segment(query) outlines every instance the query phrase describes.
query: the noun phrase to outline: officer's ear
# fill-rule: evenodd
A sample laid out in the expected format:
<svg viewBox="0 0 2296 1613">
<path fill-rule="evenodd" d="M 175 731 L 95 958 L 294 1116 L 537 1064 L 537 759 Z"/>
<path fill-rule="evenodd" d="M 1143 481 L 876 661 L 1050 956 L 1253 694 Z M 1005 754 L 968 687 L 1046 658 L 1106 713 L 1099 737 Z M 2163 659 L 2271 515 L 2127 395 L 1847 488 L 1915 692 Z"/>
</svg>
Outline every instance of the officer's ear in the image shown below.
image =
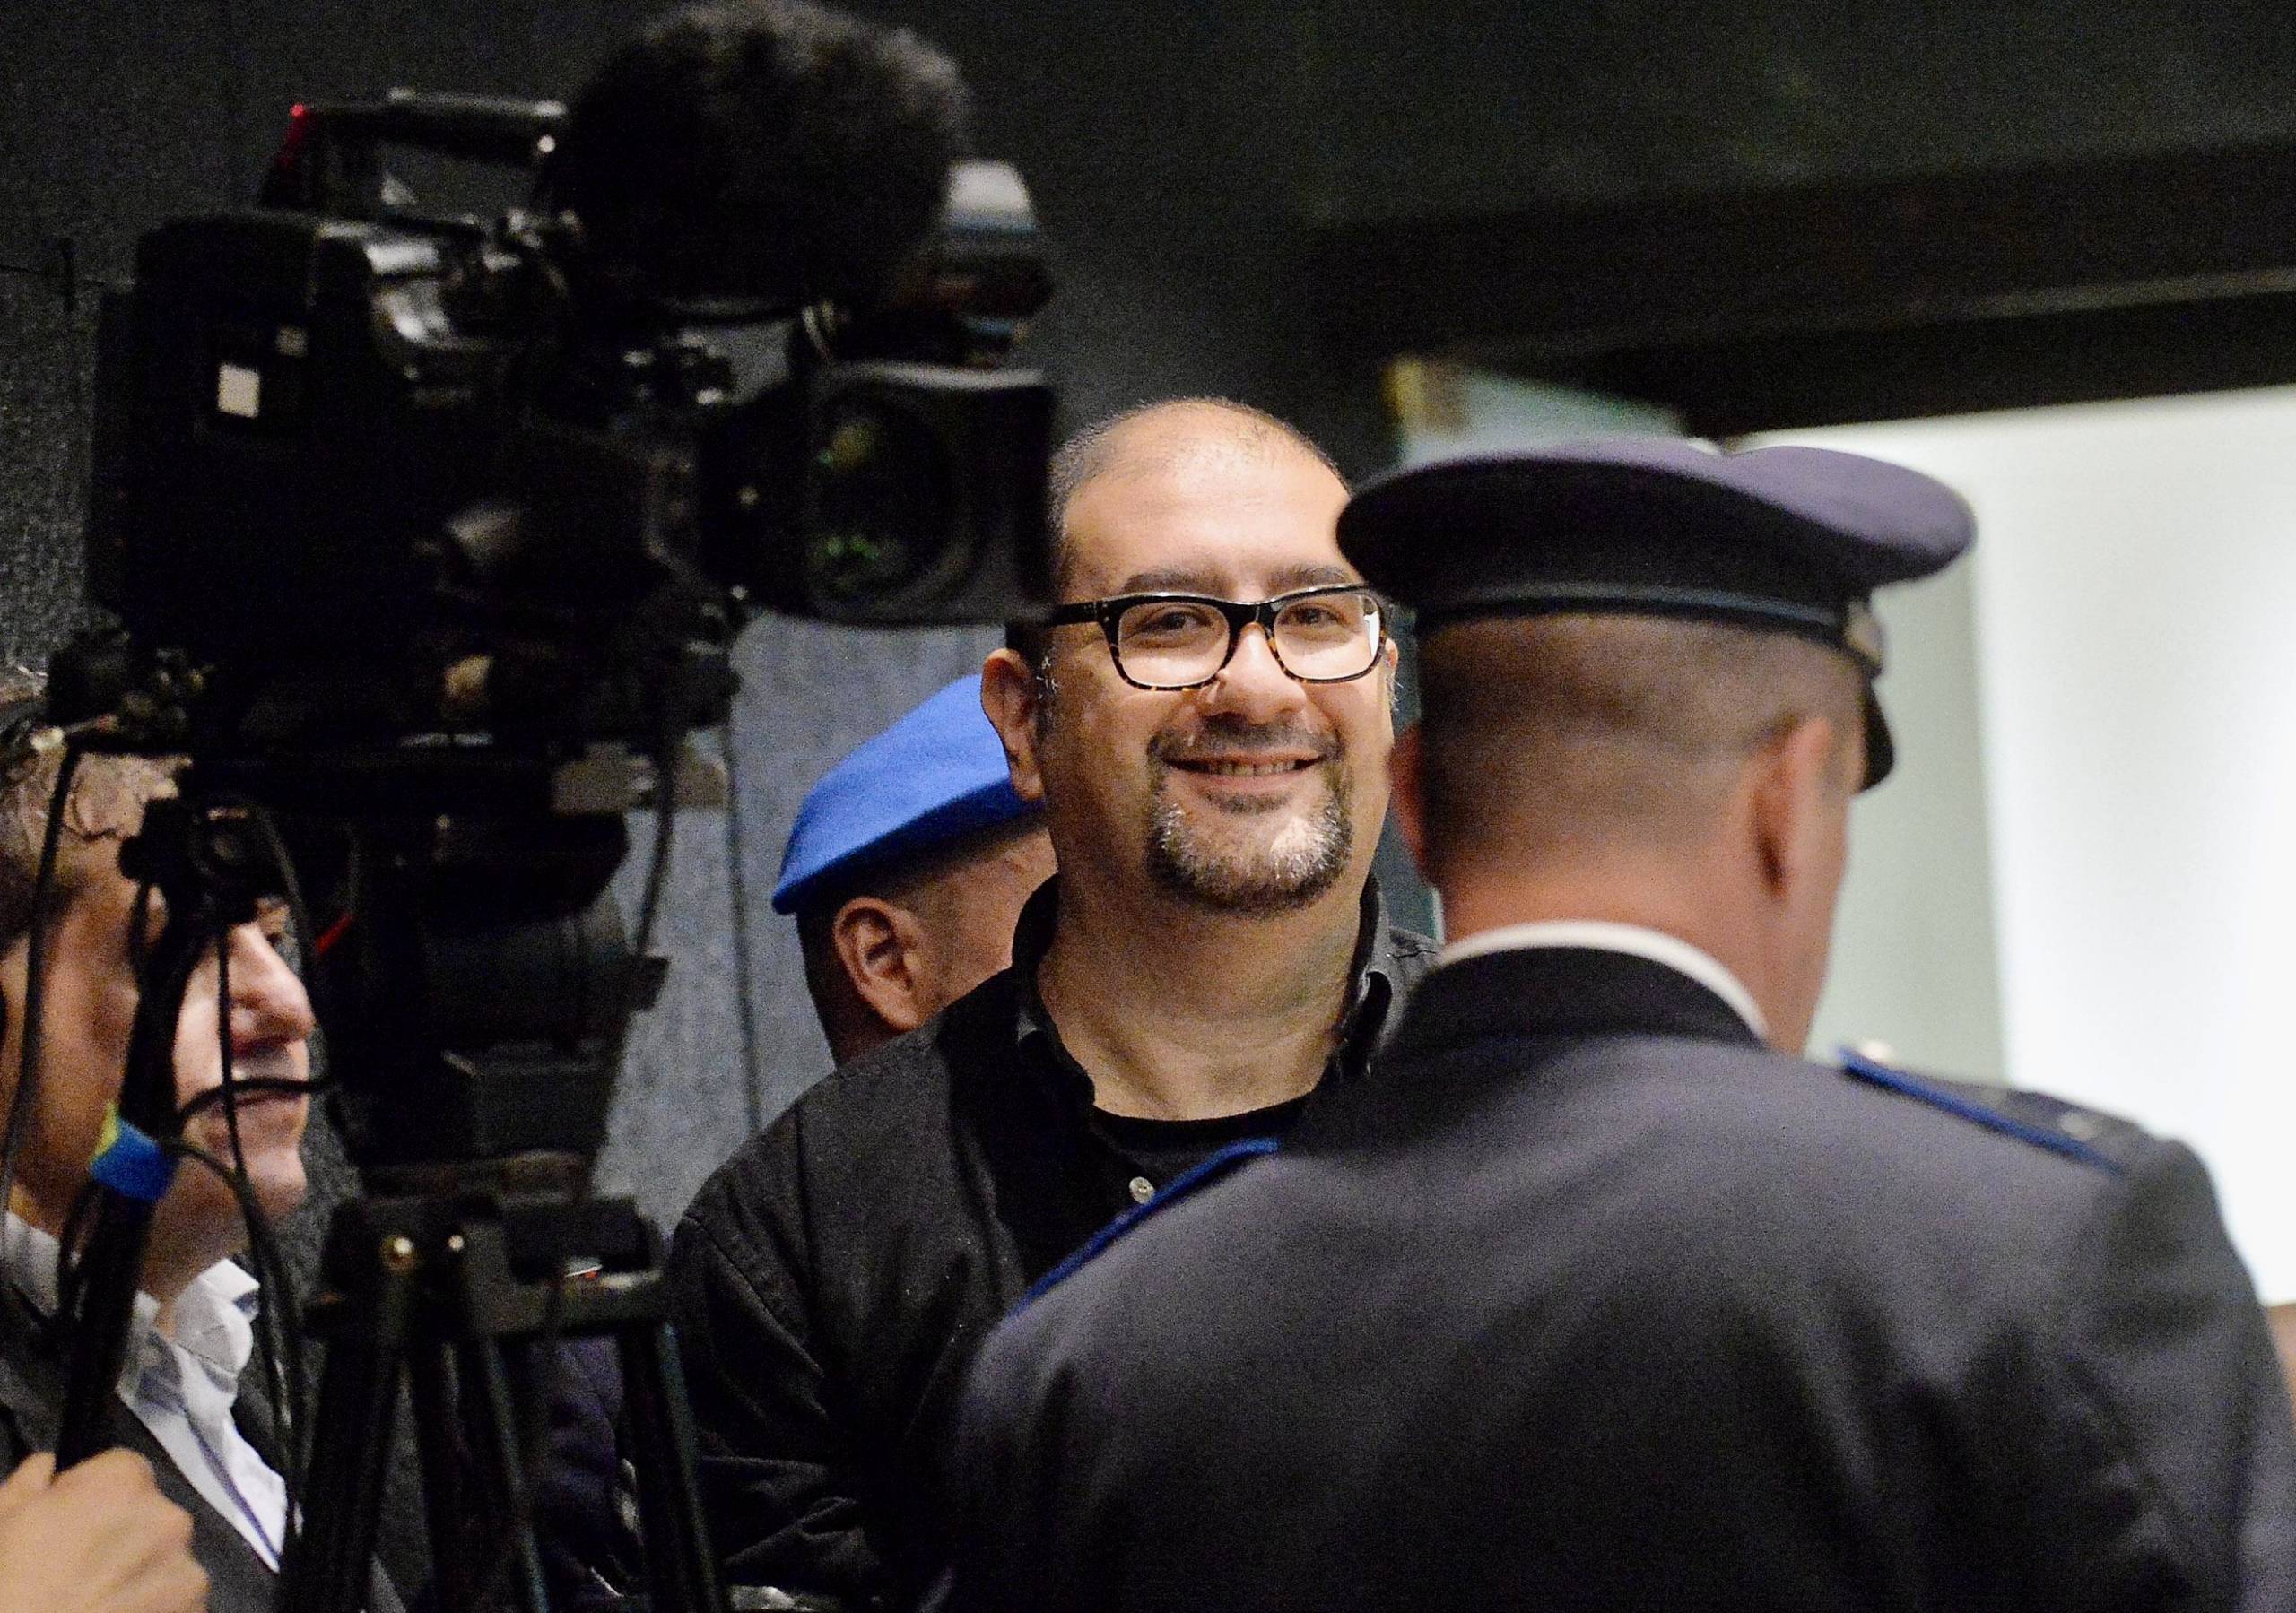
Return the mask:
<svg viewBox="0 0 2296 1613">
<path fill-rule="evenodd" d="M 1399 831 L 1416 866 L 1430 885 L 1437 883 L 1436 872 L 1431 865 L 1426 840 L 1422 736 L 1421 727 L 1415 724 L 1396 736 L 1389 756 L 1390 804 Z"/>
<path fill-rule="evenodd" d="M 1811 880 L 1838 881 L 1841 839 L 1848 797 L 1842 785 L 1841 735 L 1830 718 L 1813 715 L 1797 719 L 1763 744 L 1752 759 L 1751 826 L 1761 879 L 1772 898 L 1791 901 L 1812 893 Z"/>
<path fill-rule="evenodd" d="M 845 902 L 830 922 L 830 941 L 840 967 L 860 1001 L 896 1035 L 923 1023 L 930 968 L 923 924 L 911 910 L 874 896 L 860 896 Z"/>
<path fill-rule="evenodd" d="M 1028 659 L 1012 648 L 998 648 L 987 658 L 981 673 L 981 699 L 985 714 L 1000 736 L 1016 793 L 1025 801 L 1042 802 L 1044 795 L 1038 750 L 1039 727 L 1048 687 Z"/>
</svg>

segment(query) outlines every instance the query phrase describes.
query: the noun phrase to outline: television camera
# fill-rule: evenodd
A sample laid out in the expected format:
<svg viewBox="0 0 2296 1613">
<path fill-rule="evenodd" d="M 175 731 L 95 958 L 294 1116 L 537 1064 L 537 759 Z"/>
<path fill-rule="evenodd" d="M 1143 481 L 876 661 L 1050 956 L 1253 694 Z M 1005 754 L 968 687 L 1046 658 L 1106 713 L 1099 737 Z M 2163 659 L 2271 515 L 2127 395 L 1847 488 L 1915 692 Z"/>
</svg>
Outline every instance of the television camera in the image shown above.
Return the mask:
<svg viewBox="0 0 2296 1613">
<path fill-rule="evenodd" d="M 628 1202 L 587 1194 L 629 1022 L 660 976 L 645 954 L 674 809 L 711 793 L 686 737 L 730 711 L 732 635 L 756 608 L 872 625 L 1008 620 L 1042 597 L 1053 391 L 1013 350 L 1051 289 L 1022 182 L 1008 165 L 970 160 L 963 86 L 929 47 L 791 0 L 675 12 L 610 61 L 571 105 L 410 92 L 298 106 L 253 210 L 166 222 L 140 239 L 133 286 L 105 299 L 88 577 L 117 622 L 80 636 L 55 662 L 48 707 L 82 748 L 188 758 L 177 802 L 157 805 L 122 863 L 167 898 L 119 1117 L 163 1146 L 179 1125 L 163 1042 L 193 964 L 282 881 L 306 890 L 326 920 L 308 959 L 346 1140 L 368 1195 L 336 1212 L 312 1331 L 329 1343 L 313 1446 L 285 1453 L 303 1524 L 285 1555 L 283 1607 L 351 1613 L 363 1600 L 393 1406 L 411 1376 L 442 1604 L 544 1606 L 524 1486 L 548 1343 L 562 1330 L 620 1340 L 641 1482 L 651 1607 L 721 1607 L 693 1499 L 690 1435 L 657 1295 L 658 1237 Z M 79 1254 L 63 1461 L 92 1453 L 124 1347 L 151 1203 L 107 1186 Z M 526 199 L 491 217 L 425 207 L 401 173 L 407 159 L 531 174 Z M 633 806 L 655 811 L 656 856 L 633 947 L 610 889 Z M 476 1539 L 456 1517 L 500 1520 Z"/>
</svg>

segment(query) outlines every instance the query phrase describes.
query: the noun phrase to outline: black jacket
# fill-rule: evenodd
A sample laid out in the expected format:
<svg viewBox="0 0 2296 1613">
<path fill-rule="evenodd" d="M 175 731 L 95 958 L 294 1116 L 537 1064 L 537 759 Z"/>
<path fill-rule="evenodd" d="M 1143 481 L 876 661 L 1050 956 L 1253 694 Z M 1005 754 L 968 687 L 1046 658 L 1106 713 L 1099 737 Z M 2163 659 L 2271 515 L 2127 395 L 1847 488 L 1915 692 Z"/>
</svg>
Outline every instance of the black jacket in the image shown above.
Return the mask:
<svg viewBox="0 0 2296 1613">
<path fill-rule="evenodd" d="M 2203 1168 L 2186 1149 L 2052 1099 L 1829 1070 L 1767 1051 L 1703 986 L 1642 958 L 1576 950 L 1510 951 L 1458 962 L 1428 977 L 1372 1076 L 1300 1124 L 1282 1149 L 1162 1210 L 999 1330 L 982 1352 L 958 1434 L 958 1607 L 1060 1609 L 1694 1609 L 2217 1610 L 2281 1613 L 2296 1607 L 2296 1431 L 2249 1281 L 2226 1241 Z"/>
<path fill-rule="evenodd" d="M 673 1306 L 697 1424 L 705 1509 L 730 1583 L 839 1597 L 854 1606 L 909 1604 L 929 1587 L 947 1560 L 941 1465 L 948 1420 L 974 1347 L 1027 1288 L 1118 1213 L 1133 1208 L 1140 1169 L 1093 1125 L 1091 1081 L 1062 1049 L 1033 996 L 1033 967 L 1050 934 L 1050 888 L 1024 910 L 1015 945 L 1017 963 L 916 1031 L 832 1072 L 711 1176 L 678 1227 L 670 1264 Z M 1354 998 L 1331 1088 L 1357 1075 L 1396 996 L 1426 968 L 1432 943 L 1385 925 L 1375 890 L 1367 890 Z"/>
</svg>

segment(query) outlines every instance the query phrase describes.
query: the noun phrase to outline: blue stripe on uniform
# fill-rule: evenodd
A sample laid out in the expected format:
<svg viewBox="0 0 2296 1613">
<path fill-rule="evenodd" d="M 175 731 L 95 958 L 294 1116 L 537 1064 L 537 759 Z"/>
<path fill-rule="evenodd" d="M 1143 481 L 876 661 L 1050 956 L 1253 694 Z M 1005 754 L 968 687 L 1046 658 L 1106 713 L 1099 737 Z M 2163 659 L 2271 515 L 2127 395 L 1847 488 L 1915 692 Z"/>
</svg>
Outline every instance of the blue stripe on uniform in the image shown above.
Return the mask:
<svg viewBox="0 0 2296 1613">
<path fill-rule="evenodd" d="M 1853 1078 L 1914 1099 L 2041 1149 L 2101 1168 L 2114 1175 L 2123 1174 L 2123 1166 L 2109 1156 L 2070 1135 L 2039 1127 L 1844 1049 L 1841 1054 L 1841 1069 Z"/>
<path fill-rule="evenodd" d="M 1074 1273 L 1144 1219 L 1254 1157 L 1274 1153 L 1280 1144 L 1274 1136 L 1247 1138 L 1222 1148 L 1175 1178 L 1148 1201 L 1125 1210 L 1034 1283 L 1013 1310 L 1015 1314 Z"/>
</svg>

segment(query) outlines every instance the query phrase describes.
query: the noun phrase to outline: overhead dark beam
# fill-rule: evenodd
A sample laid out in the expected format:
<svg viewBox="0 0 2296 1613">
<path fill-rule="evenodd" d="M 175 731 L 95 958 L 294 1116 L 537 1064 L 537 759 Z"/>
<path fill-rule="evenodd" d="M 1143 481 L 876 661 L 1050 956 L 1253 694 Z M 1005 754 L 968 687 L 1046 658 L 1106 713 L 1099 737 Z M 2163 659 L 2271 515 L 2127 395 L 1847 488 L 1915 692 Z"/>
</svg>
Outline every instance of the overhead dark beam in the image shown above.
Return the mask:
<svg viewBox="0 0 2296 1613">
<path fill-rule="evenodd" d="M 1703 436 L 2271 386 L 2296 381 L 2296 292 L 2021 317 L 1853 331 L 1791 332 L 1732 341 L 1626 348 L 1570 360 L 1528 353 L 1492 356 L 1493 366 L 1527 377 L 1667 404 L 1680 413 L 1686 429 Z"/>
<path fill-rule="evenodd" d="M 1430 351 L 1676 406 L 1700 429 L 1740 429 L 2296 381 L 2296 145 L 2058 164 L 2014 172 L 1644 200 L 1610 205 L 1328 225 L 1318 235 L 1316 269 L 1326 334 L 1351 357 Z"/>
</svg>

